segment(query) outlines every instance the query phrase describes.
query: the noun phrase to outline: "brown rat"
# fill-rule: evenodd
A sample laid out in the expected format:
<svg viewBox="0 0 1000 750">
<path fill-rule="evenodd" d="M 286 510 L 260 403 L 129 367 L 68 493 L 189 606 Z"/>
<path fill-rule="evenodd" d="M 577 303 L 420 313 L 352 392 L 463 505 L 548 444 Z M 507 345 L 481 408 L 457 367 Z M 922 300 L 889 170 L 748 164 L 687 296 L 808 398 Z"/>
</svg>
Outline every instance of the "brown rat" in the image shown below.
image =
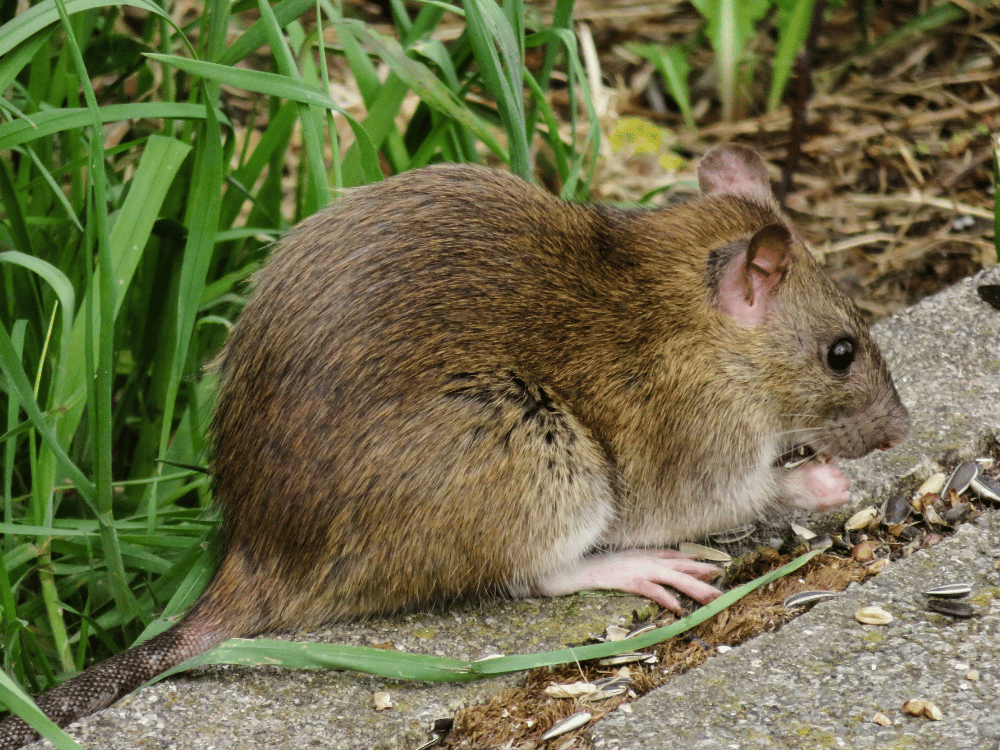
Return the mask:
<svg viewBox="0 0 1000 750">
<path fill-rule="evenodd" d="M 715 569 L 659 549 L 648 549 L 746 522 L 784 503 L 822 511 L 847 501 L 847 484 L 832 459 L 856 458 L 901 440 L 910 425 L 887 368 L 854 305 L 827 279 L 781 215 L 760 157 L 747 148 L 727 144 L 709 151 L 698 170 L 702 199 L 667 209 L 639 210 L 569 204 L 508 174 L 473 166 L 438 165 L 357 190 L 289 231 L 263 271 L 221 357 L 221 384 L 213 427 L 215 496 L 223 511 L 224 554 L 210 585 L 178 625 L 40 696 L 38 703 L 60 726 L 109 704 L 155 675 L 228 638 L 413 609 L 456 598 L 488 594 L 555 595 L 588 588 L 612 588 L 644 595 L 672 609 L 679 607 L 666 585 L 706 602 L 719 593 L 704 581 Z M 0 724 L 0 748 L 14 748 L 36 734 L 13 717 Z"/>
</svg>

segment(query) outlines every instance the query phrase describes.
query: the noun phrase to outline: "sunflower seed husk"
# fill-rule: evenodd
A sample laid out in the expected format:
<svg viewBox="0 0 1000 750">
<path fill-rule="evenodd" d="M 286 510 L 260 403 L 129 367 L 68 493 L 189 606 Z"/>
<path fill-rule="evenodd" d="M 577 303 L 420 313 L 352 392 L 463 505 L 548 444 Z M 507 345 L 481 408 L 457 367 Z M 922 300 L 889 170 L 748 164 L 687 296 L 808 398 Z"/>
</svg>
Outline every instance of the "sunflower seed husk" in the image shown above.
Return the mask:
<svg viewBox="0 0 1000 750">
<path fill-rule="evenodd" d="M 430 733 L 431 739 L 426 743 L 415 749 L 417 750 L 429 750 L 439 745 L 451 730 L 454 724 L 453 718 L 436 719 Z"/>
<path fill-rule="evenodd" d="M 864 624 L 881 625 L 886 625 L 893 621 L 893 616 L 885 610 L 876 606 L 861 607 L 855 614 L 855 618 L 860 622 Z"/>
<path fill-rule="evenodd" d="M 594 702 L 621 695 L 628 691 L 633 682 L 631 678 L 623 676 L 616 676 L 612 677 L 604 678 L 593 683 L 597 689 L 590 695 L 586 696 L 583 700 L 587 702 Z"/>
<path fill-rule="evenodd" d="M 823 536 L 816 536 L 809 540 L 809 550 L 822 549 L 827 549 L 833 545 L 833 539 L 828 535 L 824 534 Z"/>
<path fill-rule="evenodd" d="M 747 538 L 754 532 L 755 526 L 751 524 L 747 524 L 739 527 L 711 534 L 708 536 L 712 541 L 722 544 L 732 544 Z"/>
<path fill-rule="evenodd" d="M 988 476 L 981 474 L 973 479 L 970 485 L 973 490 L 979 497 L 989 499 L 995 502 L 1000 502 L 1000 483 Z"/>
<path fill-rule="evenodd" d="M 971 481 L 977 477 L 981 470 L 979 464 L 972 462 L 965 462 L 958 465 L 954 470 L 943 487 L 940 493 L 941 499 L 946 499 L 950 490 L 954 490 L 960 495 L 968 488 Z"/>
<path fill-rule="evenodd" d="M 949 509 L 942 515 L 942 519 L 950 526 L 957 526 L 965 522 L 970 516 L 972 511 L 972 507 L 970 503 L 961 503 Z"/>
<path fill-rule="evenodd" d="M 933 506 L 929 505 L 923 509 L 923 515 L 924 519 L 927 523 L 941 526 L 945 526 L 947 525 L 943 518 L 936 511 Z"/>
<path fill-rule="evenodd" d="M 859 543 L 852 549 L 852 557 L 857 561 L 863 563 L 871 562 L 876 557 L 875 553 L 880 544 L 877 540 L 869 539 Z"/>
<path fill-rule="evenodd" d="M 840 596 L 839 592 L 819 590 L 801 592 L 791 595 L 784 600 L 783 606 L 789 609 L 803 605 L 835 598 Z"/>
<path fill-rule="evenodd" d="M 548 740 L 579 728 L 587 724 L 592 719 L 592 714 L 585 712 L 578 712 L 563 720 L 554 725 L 549 731 L 542 736 L 541 740 Z"/>
<path fill-rule="evenodd" d="M 444 739 L 445 735 L 441 734 L 432 733 L 432 738 L 427 742 L 415 749 L 418 750 L 430 750 L 438 746 L 441 742 Z"/>
<path fill-rule="evenodd" d="M 699 544 L 688 542 L 682 542 L 678 547 L 680 554 L 689 555 L 697 559 L 719 562 L 731 562 L 733 557 L 722 551 Z"/>
<path fill-rule="evenodd" d="M 616 686 L 596 691 L 593 693 L 582 698 L 584 702 L 590 703 L 604 700 L 624 694 L 628 691 L 628 687 L 624 686 Z"/>
<path fill-rule="evenodd" d="M 816 534 L 807 528 L 791 522 L 790 527 L 795 535 L 806 541 L 810 540 L 816 537 Z"/>
<path fill-rule="evenodd" d="M 780 456 L 776 460 L 776 464 L 787 470 L 793 470 L 804 464 L 816 455 L 808 446 L 800 445 L 788 451 Z"/>
<path fill-rule="evenodd" d="M 599 660 L 598 664 L 602 666 L 616 666 L 640 662 L 653 662 L 657 659 L 655 654 L 639 652 L 627 652 Z"/>
<path fill-rule="evenodd" d="M 597 687 L 591 682 L 578 682 L 567 684 L 556 684 L 547 686 L 543 691 L 548 695 L 555 698 L 576 698 L 593 694 L 597 691 Z"/>
<path fill-rule="evenodd" d="M 855 531 L 869 527 L 873 521 L 878 517 L 878 510 L 873 507 L 869 507 L 857 512 L 846 521 L 844 525 L 845 530 L 850 531 Z"/>
<path fill-rule="evenodd" d="M 893 725 L 891 719 L 881 712 L 878 712 L 872 716 L 871 721 L 884 727 L 889 727 Z"/>
<path fill-rule="evenodd" d="M 925 701 L 925 703 L 923 715 L 927 718 L 934 721 L 939 721 L 943 719 L 943 712 L 932 701 Z"/>
<path fill-rule="evenodd" d="M 960 618 L 971 618 L 975 613 L 973 606 L 967 602 L 963 602 L 950 599 L 943 599 L 935 598 L 927 600 L 927 608 L 931 611 L 948 616 Z"/>
<path fill-rule="evenodd" d="M 639 626 L 627 633 L 625 638 L 631 638 L 651 631 L 661 626 L 654 623 L 647 623 L 647 624 Z"/>
<path fill-rule="evenodd" d="M 626 629 L 616 625 L 610 625 L 606 628 L 605 637 L 605 642 L 615 642 L 620 641 L 628 637 L 629 631 Z"/>
<path fill-rule="evenodd" d="M 947 584 L 932 588 L 923 592 L 926 596 L 942 598 L 960 598 L 966 596 L 971 593 L 971 586 L 964 584 Z"/>
<path fill-rule="evenodd" d="M 635 682 L 631 677 L 624 674 L 617 674 L 612 676 L 607 677 L 594 681 L 595 687 L 599 690 L 621 686 L 628 688 Z"/>
<path fill-rule="evenodd" d="M 886 500 L 882 510 L 882 524 L 889 526 L 893 526 L 903 523 L 908 517 L 912 508 L 908 501 L 905 493 L 900 493 Z"/>
</svg>

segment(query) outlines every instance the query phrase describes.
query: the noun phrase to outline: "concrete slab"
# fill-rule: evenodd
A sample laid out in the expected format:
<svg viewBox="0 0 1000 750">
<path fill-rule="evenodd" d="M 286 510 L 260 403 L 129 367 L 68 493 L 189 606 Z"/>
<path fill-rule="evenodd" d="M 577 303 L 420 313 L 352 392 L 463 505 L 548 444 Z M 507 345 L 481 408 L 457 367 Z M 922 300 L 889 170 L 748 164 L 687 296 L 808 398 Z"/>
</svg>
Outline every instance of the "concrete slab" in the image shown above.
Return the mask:
<svg viewBox="0 0 1000 750">
<path fill-rule="evenodd" d="M 843 747 L 995 748 L 1000 732 L 1000 715 L 994 711 L 1000 678 L 1000 582 L 994 566 L 1000 559 L 1000 519 L 992 512 L 934 549 L 913 555 L 837 601 L 821 604 L 777 633 L 762 636 L 678 679 L 588 729 L 588 735 L 598 748 L 758 748 Z M 87 748 L 380 748 L 415 748 L 425 741 L 433 719 L 453 714 L 458 707 L 486 700 L 518 677 L 461 685 L 404 683 L 356 674 L 229 667 L 206 668 L 159 683 L 74 726 L 70 731 Z M 856 505 L 931 474 L 937 466 L 980 454 L 1000 431 L 1000 313 L 982 302 L 973 290 L 980 283 L 1000 283 L 1000 268 L 995 267 L 931 298 L 876 328 L 876 335 L 897 374 L 897 382 L 915 422 L 905 446 L 845 466 L 853 481 Z M 643 600 L 596 593 L 553 600 L 495 603 L 390 621 L 336 627 L 295 637 L 362 645 L 390 643 L 403 650 L 476 659 L 490 653 L 540 651 L 578 642 L 648 606 Z M 973 584 L 978 617 L 961 622 L 926 612 L 919 591 L 930 585 L 960 581 Z M 911 696 L 932 699 L 946 715 L 940 723 L 901 715 L 902 703 Z M 852 614 L 861 604 L 881 604 L 897 618 L 886 628 L 859 625 Z M 395 707 L 377 713 L 372 704 L 373 692 L 389 691 Z M 890 728 L 868 721 L 877 710 L 891 718 Z M 979 670 L 978 682 L 968 678 L 970 670 Z"/>
</svg>

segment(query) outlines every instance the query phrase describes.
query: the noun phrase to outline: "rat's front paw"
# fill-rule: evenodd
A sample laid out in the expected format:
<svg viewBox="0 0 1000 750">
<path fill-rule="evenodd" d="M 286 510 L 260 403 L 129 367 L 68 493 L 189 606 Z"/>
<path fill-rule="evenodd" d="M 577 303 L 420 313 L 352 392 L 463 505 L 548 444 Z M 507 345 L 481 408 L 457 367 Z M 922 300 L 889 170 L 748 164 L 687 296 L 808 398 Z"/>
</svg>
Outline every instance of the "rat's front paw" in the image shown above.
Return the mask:
<svg viewBox="0 0 1000 750">
<path fill-rule="evenodd" d="M 793 476 L 789 478 L 789 488 L 794 504 L 798 507 L 815 512 L 822 513 L 842 505 L 851 499 L 848 490 L 849 483 L 833 461 L 826 463 L 808 463 L 793 471 Z"/>
<path fill-rule="evenodd" d="M 536 583 L 535 592 L 543 595 L 554 596 L 590 589 L 611 589 L 644 596 L 675 612 L 683 613 L 680 602 L 663 587 L 669 586 L 704 604 L 720 595 L 720 591 L 704 582 L 716 576 L 721 572 L 717 567 L 695 561 L 673 550 L 640 549 L 587 557 L 573 565 L 550 573 Z"/>
</svg>

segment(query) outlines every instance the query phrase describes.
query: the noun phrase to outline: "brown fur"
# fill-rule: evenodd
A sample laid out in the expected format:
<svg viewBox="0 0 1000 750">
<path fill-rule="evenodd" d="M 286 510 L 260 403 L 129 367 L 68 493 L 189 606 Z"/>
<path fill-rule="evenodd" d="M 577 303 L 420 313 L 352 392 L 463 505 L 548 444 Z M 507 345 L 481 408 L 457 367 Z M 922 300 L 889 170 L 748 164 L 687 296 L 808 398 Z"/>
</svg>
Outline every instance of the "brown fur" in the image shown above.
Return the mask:
<svg viewBox="0 0 1000 750">
<path fill-rule="evenodd" d="M 833 455 L 856 457 L 903 437 L 908 421 L 883 361 L 852 304 L 826 279 L 801 243 L 790 238 L 773 311 L 760 325 L 747 325 L 720 311 L 718 281 L 763 226 L 784 223 L 756 155 L 732 146 L 708 156 L 702 187 L 718 194 L 662 211 L 636 211 L 568 204 L 507 174 L 472 166 L 435 166 L 357 190 L 289 232 L 263 271 L 222 356 L 222 382 L 213 429 L 215 494 L 224 515 L 225 553 L 212 583 L 183 621 L 142 651 L 132 650 L 98 667 L 100 683 L 116 683 L 105 705 L 160 671 L 224 638 L 411 609 L 455 598 L 493 593 L 528 595 L 543 576 L 599 546 L 666 544 L 760 516 L 790 492 L 772 461 L 789 446 L 788 431 L 807 430 Z M 858 359 L 849 376 L 833 376 L 823 362 L 828 347 L 845 333 L 858 343 Z M 48 705 L 87 691 L 88 672 L 44 698 Z M 738 174 L 747 165 L 758 183 L 740 190 Z M 141 657 L 150 650 L 164 657 L 153 669 Z M 16 747 L 9 738 L 4 722 L 0 748 Z"/>
</svg>

